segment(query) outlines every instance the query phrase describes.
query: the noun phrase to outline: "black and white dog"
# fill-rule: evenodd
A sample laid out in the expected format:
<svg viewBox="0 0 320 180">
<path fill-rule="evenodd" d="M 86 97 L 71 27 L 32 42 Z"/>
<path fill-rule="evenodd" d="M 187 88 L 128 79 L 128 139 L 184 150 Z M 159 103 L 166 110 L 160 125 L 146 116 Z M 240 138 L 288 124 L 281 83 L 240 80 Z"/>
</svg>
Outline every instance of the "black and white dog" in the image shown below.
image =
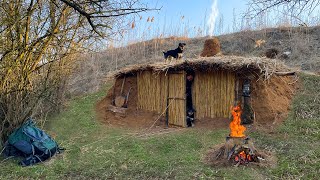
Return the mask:
<svg viewBox="0 0 320 180">
<path fill-rule="evenodd" d="M 179 43 L 179 44 L 178 48 L 174 49 L 175 50 L 170 50 L 166 52 L 163 52 L 164 56 L 164 57 L 167 61 L 168 58 L 173 58 L 178 59 L 182 58 L 182 54 L 184 49 L 184 45 L 185 47 L 186 43 Z"/>
<path fill-rule="evenodd" d="M 187 111 L 187 117 L 186 115 L 187 120 L 186 118 L 187 123 L 187 127 L 194 127 L 194 123 L 195 119 L 194 116 L 195 110 L 193 108 L 189 108 Z"/>
</svg>

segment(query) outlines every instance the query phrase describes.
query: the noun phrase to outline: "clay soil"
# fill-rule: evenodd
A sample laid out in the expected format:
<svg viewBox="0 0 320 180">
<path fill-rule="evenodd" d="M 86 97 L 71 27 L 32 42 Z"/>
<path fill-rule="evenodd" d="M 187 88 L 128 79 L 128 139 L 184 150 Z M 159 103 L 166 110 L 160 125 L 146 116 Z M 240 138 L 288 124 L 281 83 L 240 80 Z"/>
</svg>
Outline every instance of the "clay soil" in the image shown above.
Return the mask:
<svg viewBox="0 0 320 180">
<path fill-rule="evenodd" d="M 229 128 L 230 119 L 226 118 L 203 118 L 201 119 L 196 119 L 195 122 L 195 128 L 208 129 L 224 129 Z"/>
<path fill-rule="evenodd" d="M 163 118 L 158 118 L 160 117 L 156 114 L 152 112 L 143 111 L 139 110 L 135 110 L 134 108 L 129 108 L 129 105 L 127 110 L 127 114 L 124 118 L 124 116 L 117 115 L 117 114 L 107 110 L 107 106 L 112 103 L 111 99 L 109 97 L 105 97 L 105 98 L 98 102 L 96 106 L 96 110 L 99 120 L 108 125 L 113 126 L 126 128 L 133 129 L 147 128 L 154 127 L 164 126 L 165 123 Z"/>
<path fill-rule="evenodd" d="M 266 81 L 258 81 L 257 83 L 253 83 L 252 93 L 252 107 L 255 113 L 255 121 L 254 123 L 255 127 L 259 128 L 263 130 L 271 131 L 278 126 L 285 120 L 288 115 L 290 109 L 290 105 L 293 97 L 298 86 L 298 77 L 290 76 L 273 76 L 270 80 Z"/>
</svg>

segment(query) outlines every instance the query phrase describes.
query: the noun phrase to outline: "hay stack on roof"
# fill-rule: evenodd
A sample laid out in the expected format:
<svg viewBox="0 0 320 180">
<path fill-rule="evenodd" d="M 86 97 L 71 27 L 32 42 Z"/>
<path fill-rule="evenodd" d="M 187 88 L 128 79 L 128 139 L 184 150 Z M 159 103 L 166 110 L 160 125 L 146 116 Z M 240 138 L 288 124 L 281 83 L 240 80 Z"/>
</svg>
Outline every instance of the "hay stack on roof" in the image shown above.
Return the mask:
<svg viewBox="0 0 320 180">
<path fill-rule="evenodd" d="M 215 37 L 213 38 L 207 39 L 205 40 L 203 50 L 201 54 L 199 55 L 202 57 L 211 57 L 216 55 L 221 52 L 220 43 L 219 39 Z"/>
</svg>

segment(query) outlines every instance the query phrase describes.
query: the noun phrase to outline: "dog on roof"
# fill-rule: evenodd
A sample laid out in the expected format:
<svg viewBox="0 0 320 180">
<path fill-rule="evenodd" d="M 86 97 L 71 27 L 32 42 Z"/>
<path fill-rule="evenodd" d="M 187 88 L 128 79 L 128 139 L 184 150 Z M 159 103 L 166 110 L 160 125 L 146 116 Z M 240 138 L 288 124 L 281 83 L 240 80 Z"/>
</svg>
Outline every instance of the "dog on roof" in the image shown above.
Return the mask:
<svg viewBox="0 0 320 180">
<path fill-rule="evenodd" d="M 163 52 L 164 56 L 164 57 L 166 60 L 169 59 L 173 58 L 177 59 L 181 59 L 183 54 L 184 46 L 187 44 L 185 43 L 179 43 L 178 48 L 174 49 L 175 50 L 170 50 L 166 52 Z"/>
</svg>

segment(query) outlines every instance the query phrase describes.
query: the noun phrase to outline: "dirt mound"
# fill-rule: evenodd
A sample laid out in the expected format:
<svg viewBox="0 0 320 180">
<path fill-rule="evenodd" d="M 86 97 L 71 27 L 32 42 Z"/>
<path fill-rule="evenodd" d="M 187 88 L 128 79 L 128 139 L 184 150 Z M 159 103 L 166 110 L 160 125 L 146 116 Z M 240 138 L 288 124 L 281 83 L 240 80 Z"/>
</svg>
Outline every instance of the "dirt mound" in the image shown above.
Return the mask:
<svg viewBox="0 0 320 180">
<path fill-rule="evenodd" d="M 225 144 L 218 144 L 207 151 L 203 158 L 203 162 L 208 165 L 214 167 L 228 167 L 235 166 L 237 165 L 233 162 L 229 160 L 222 155 L 226 149 Z M 263 159 L 258 162 L 249 162 L 246 166 L 266 167 L 272 167 L 272 168 L 276 167 L 277 163 L 277 159 L 275 155 L 273 153 L 265 151 L 259 150 L 257 148 L 257 150 L 259 157 L 263 157 Z"/>
<path fill-rule="evenodd" d="M 144 111 L 136 110 L 129 105 L 125 117 L 124 116 L 120 116 L 111 111 L 107 110 L 107 106 L 113 103 L 110 97 L 106 96 L 105 98 L 99 101 L 96 105 L 96 112 L 99 120 L 106 124 L 111 126 L 127 128 L 134 129 L 146 128 L 163 126 L 164 128 L 165 120 L 162 118 L 158 118 L 160 117 L 156 114 L 152 112 L 148 112 Z"/>
<path fill-rule="evenodd" d="M 297 77 L 287 76 L 288 77 L 282 76 L 273 76 L 270 80 L 266 81 L 261 80 L 256 83 L 253 83 L 252 91 L 251 95 L 252 99 L 252 107 L 255 113 L 255 125 L 267 130 L 271 130 L 283 122 L 287 116 L 290 109 L 290 105 L 296 89 L 297 89 Z"/>
<path fill-rule="evenodd" d="M 216 55 L 221 51 L 220 46 L 220 40 L 219 42 L 218 38 L 211 38 L 213 39 L 209 39 L 205 40 L 203 50 L 200 56 L 204 57 L 208 57 Z"/>
</svg>

